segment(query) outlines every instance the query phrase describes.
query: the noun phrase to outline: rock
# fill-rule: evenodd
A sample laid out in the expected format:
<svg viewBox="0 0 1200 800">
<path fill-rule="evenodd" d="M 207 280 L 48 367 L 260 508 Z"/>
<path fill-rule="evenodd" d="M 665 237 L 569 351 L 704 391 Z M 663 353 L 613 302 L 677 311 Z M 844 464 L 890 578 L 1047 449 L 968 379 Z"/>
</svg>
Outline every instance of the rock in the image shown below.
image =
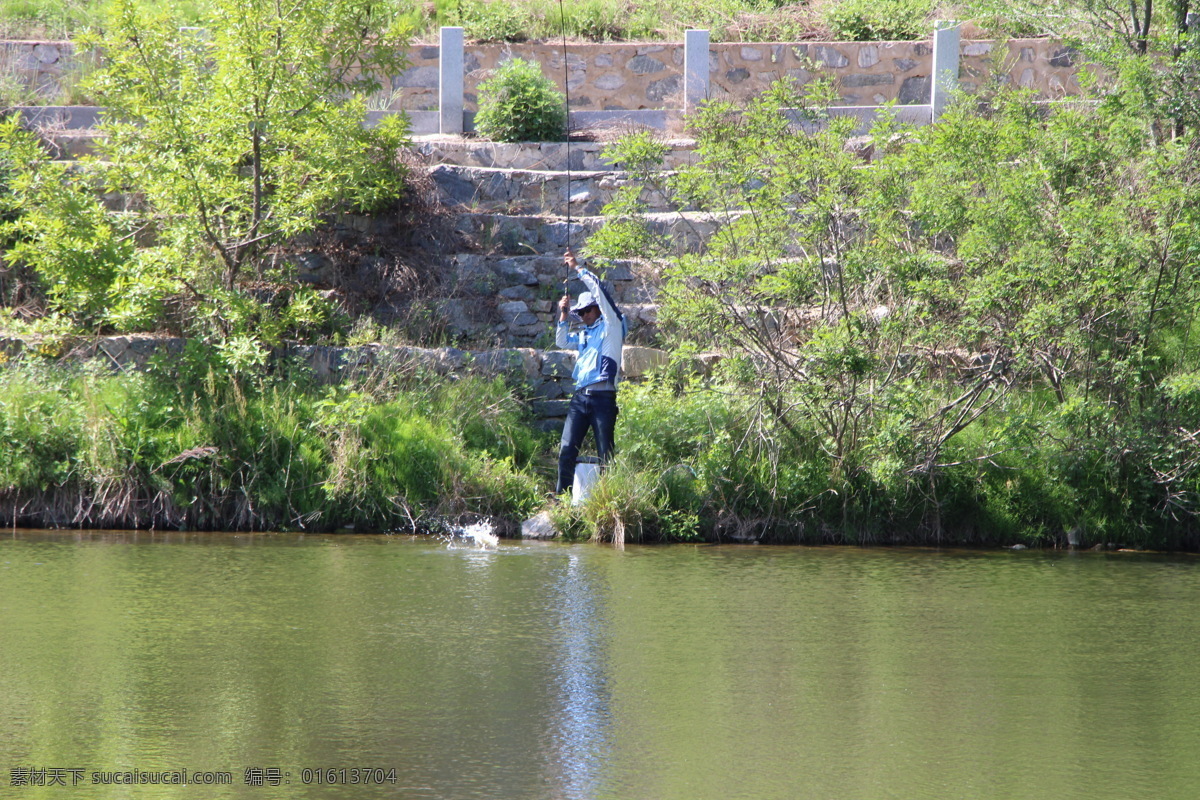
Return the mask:
<svg viewBox="0 0 1200 800">
<path fill-rule="evenodd" d="M 481 372 L 493 374 L 497 373 L 518 374 L 527 379 L 532 380 L 538 376 L 540 369 L 540 360 L 536 351 L 528 348 L 509 348 L 475 353 L 471 364 L 472 368 Z"/>
<path fill-rule="evenodd" d="M 897 102 L 902 105 L 925 104 L 929 102 L 930 92 L 930 78 L 926 76 L 913 76 L 904 80 L 898 93 Z"/>
<path fill-rule="evenodd" d="M 626 66 L 629 71 L 639 75 L 643 75 L 657 73 L 665 69 L 665 64 L 660 60 L 647 56 L 642 55 L 634 57 L 627 62 Z"/>
<path fill-rule="evenodd" d="M 480 312 L 482 310 L 475 304 L 469 304 L 460 299 L 445 299 L 433 303 L 434 314 L 444 323 L 447 331 L 456 336 L 468 337 L 478 333 L 485 328 L 488 322 Z"/>
<path fill-rule="evenodd" d="M 411 68 L 393 79 L 393 88 L 437 88 L 440 80 L 439 72 L 437 67 L 428 66 Z"/>
<path fill-rule="evenodd" d="M 608 281 L 612 282 L 625 281 L 631 281 L 635 278 L 633 272 L 627 262 L 617 262 L 611 266 L 605 271 L 604 278 Z"/>
<path fill-rule="evenodd" d="M 536 401 L 532 402 L 531 407 L 534 415 L 540 418 L 561 418 L 567 415 L 569 404 L 569 400 L 548 400 L 544 401 Z"/>
<path fill-rule="evenodd" d="M 522 301 L 530 302 L 535 300 L 536 295 L 532 289 L 524 285 L 513 286 L 502 289 L 499 293 L 501 297 L 507 300 Z"/>
<path fill-rule="evenodd" d="M 429 175 L 436 185 L 444 202 L 453 205 L 470 205 L 476 197 L 477 191 L 475 184 L 465 178 L 456 170 L 445 165 L 439 165 L 430 170 Z"/>
<path fill-rule="evenodd" d="M 41 64 L 52 64 L 57 62 L 60 57 L 60 51 L 55 45 L 47 43 L 41 43 L 33 46 L 33 54 Z"/>
<path fill-rule="evenodd" d="M 849 75 L 842 79 L 841 84 L 846 87 L 853 88 L 858 88 L 882 85 L 890 85 L 894 83 L 894 75 L 890 73 L 883 73 L 881 74 L 869 74 Z"/>
<path fill-rule="evenodd" d="M 622 375 L 628 379 L 635 379 L 643 377 L 651 370 L 666 365 L 669 360 L 667 353 L 661 350 L 646 347 L 632 346 L 627 346 L 623 348 L 622 361 Z"/>
<path fill-rule="evenodd" d="M 468 356 L 466 352 L 457 348 L 450 347 L 435 349 L 434 361 L 436 370 L 441 374 L 460 371 L 465 367 Z"/>
<path fill-rule="evenodd" d="M 547 377 L 568 378 L 572 375 L 576 359 L 576 353 L 569 351 L 548 351 L 544 353 L 541 374 Z"/>
<path fill-rule="evenodd" d="M 682 87 L 682 79 L 678 74 L 673 76 L 652 82 L 648 85 L 646 92 L 646 98 L 652 102 L 661 102 L 672 96 L 680 91 Z"/>
<path fill-rule="evenodd" d="M 514 318 L 529 312 L 529 308 L 526 302 L 520 300 L 498 303 L 497 310 L 503 319 L 508 322 L 512 322 Z"/>
<path fill-rule="evenodd" d="M 555 538 L 558 534 L 551 520 L 548 512 L 542 512 L 526 520 L 521 524 L 521 538 L 541 540 Z"/>
<path fill-rule="evenodd" d="M 841 68 L 849 65 L 849 60 L 842 53 L 832 46 L 823 46 L 816 46 L 816 60 L 823 62 L 827 66 L 835 68 Z"/>
<path fill-rule="evenodd" d="M 514 285 L 534 286 L 538 285 L 538 278 L 536 274 L 515 264 L 513 259 L 505 259 L 495 264 L 495 273 L 508 283 Z"/>
<path fill-rule="evenodd" d="M 846 152 L 857 156 L 865 161 L 870 162 L 874 156 L 875 148 L 873 136 L 859 136 L 847 139 L 843 148 Z"/>
<path fill-rule="evenodd" d="M 539 384 L 532 394 L 537 400 L 553 400 L 561 398 L 566 394 L 561 382 L 550 380 Z"/>
<path fill-rule="evenodd" d="M 724 358 L 723 354 L 714 352 L 698 354 L 693 360 L 698 370 L 701 374 L 711 376 L 716 367 Z"/>
<path fill-rule="evenodd" d="M 1074 66 L 1077 53 L 1074 48 L 1059 48 L 1051 58 L 1049 62 L 1051 66 L 1062 68 Z"/>
<path fill-rule="evenodd" d="M 596 88 L 606 91 L 612 91 L 620 88 L 626 84 L 625 79 L 618 74 L 614 73 L 609 73 L 598 78 L 595 82 Z"/>
</svg>

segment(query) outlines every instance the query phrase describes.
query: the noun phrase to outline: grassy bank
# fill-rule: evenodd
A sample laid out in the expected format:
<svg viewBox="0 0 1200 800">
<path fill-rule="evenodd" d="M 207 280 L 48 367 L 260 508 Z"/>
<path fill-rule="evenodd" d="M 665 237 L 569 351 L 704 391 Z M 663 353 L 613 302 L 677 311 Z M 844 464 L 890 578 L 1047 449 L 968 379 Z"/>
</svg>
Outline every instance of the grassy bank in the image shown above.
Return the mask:
<svg viewBox="0 0 1200 800">
<path fill-rule="evenodd" d="M 225 379 L 194 352 L 179 363 L 143 374 L 111 375 L 83 368 L 34 363 L 10 366 L 0 374 L 0 518 L 4 525 L 249 530 L 332 530 L 349 526 L 372 531 L 428 529 L 442 519 L 474 514 L 519 519 L 539 502 L 539 485 L 532 466 L 544 443 L 526 423 L 521 406 L 503 382 L 464 378 L 457 382 L 434 382 L 413 371 L 379 372 L 338 388 L 315 386 L 299 373 Z"/>
<path fill-rule="evenodd" d="M 221 379 L 197 351 L 146 373 L 116 374 L 40 361 L 9 365 L 0 375 L 0 523 L 6 526 L 258 530 L 438 531 L 443 522 L 492 517 L 506 533 L 543 505 L 551 487 L 555 438 L 535 431 L 515 388 L 498 379 L 437 380 L 410 370 L 378 371 L 341 387 L 316 386 L 299 371 Z M 1158 549 L 1200 549 L 1200 460 L 1178 431 L 1200 429 L 1200 390 L 1180 384 L 1153 419 L 1122 422 L 1100 404 L 1063 407 L 1033 392 L 1014 396 L 947 453 L 936 475 L 896 468 L 898 443 L 881 430 L 863 449 L 870 467 L 847 471 L 822 447 L 819 431 L 785 431 L 761 398 L 731 383 L 661 378 L 623 391 L 616 460 L 583 506 L 549 506 L 566 538 L 647 542 L 697 541 L 1002 546 L 1114 545 Z"/>
<path fill-rule="evenodd" d="M 1143 419 L 1123 421 L 1102 403 L 1060 405 L 1034 391 L 1013 396 L 946 453 L 936 473 L 898 468 L 905 444 L 879 429 L 863 445 L 864 469 L 848 470 L 831 457 L 818 430 L 785 431 L 761 399 L 729 385 L 676 387 L 661 381 L 625 390 L 617 445 L 622 452 L 588 501 L 577 509 L 557 508 L 554 519 L 569 537 L 636 541 L 748 541 L 806 543 L 1066 547 L 1112 546 L 1157 549 L 1200 550 L 1200 456 L 1186 432 L 1200 427 L 1200 408 L 1190 390 L 1182 388 Z M 927 399 L 936 402 L 933 386 Z"/>
<path fill-rule="evenodd" d="M 560 38 L 564 32 L 578 40 L 679 40 L 687 28 L 708 28 L 717 41 L 789 41 L 807 39 L 907 39 L 928 37 L 932 18 L 941 5 L 931 0 L 821 0 L 807 3 L 782 0 L 654 0 L 637 4 L 622 0 L 572 0 L 561 7 L 553 0 L 522 0 L 513 4 L 484 0 L 436 0 L 432 2 L 398 1 L 390 9 L 420 40 L 434 40 L 439 26 L 462 25 L 468 37 L 478 41 L 518 41 Z M 13 0 L 0 9 L 0 38 L 67 38 L 84 30 L 103 26 L 110 0 Z M 171 0 L 166 4 L 142 3 L 169 15 L 174 23 L 185 26 L 202 24 L 212 7 L 208 0 Z"/>
</svg>

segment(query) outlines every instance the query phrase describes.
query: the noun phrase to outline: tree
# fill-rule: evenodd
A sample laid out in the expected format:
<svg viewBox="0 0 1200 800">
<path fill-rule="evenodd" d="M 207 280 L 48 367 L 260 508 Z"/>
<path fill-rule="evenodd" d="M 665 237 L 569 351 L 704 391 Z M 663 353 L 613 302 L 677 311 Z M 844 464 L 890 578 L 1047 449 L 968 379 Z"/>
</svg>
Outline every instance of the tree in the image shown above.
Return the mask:
<svg viewBox="0 0 1200 800">
<path fill-rule="evenodd" d="M 1195 4 L 1189 0 L 1096 0 L 973 0 L 968 6 L 971 12 L 989 22 L 999 35 L 1049 35 L 1060 39 L 1078 51 L 1082 61 L 1100 66 L 1106 95 L 1142 106 L 1151 119 L 1157 117 L 1170 121 L 1162 130 L 1177 136 L 1186 128 L 1200 127 L 1200 44 L 1188 21 Z"/>
<path fill-rule="evenodd" d="M 184 251 L 203 245 L 220 261 L 225 288 L 232 289 L 246 265 L 262 271 L 262 255 L 279 239 L 312 229 L 321 215 L 342 202 L 369 208 L 393 198 L 400 189 L 400 172 L 392 155 L 402 133 L 401 119 L 376 131 L 364 129 L 365 98 L 403 67 L 404 31 L 386 28 L 386 4 L 377 0 L 335 0 L 321 3 L 275 0 L 217 0 L 211 22 L 204 30 L 176 30 L 163 18 L 147 18 L 132 0 L 117 2 L 106 35 L 95 41 L 108 62 L 92 81 L 92 88 L 108 109 L 102 154 L 115 165 L 109 180 L 146 198 L 144 216 L 153 218 L 165 241 Z"/>
<path fill-rule="evenodd" d="M 743 391 L 757 397 L 767 422 L 803 454 L 830 464 L 831 488 L 842 498 L 924 496 L 927 525 L 939 530 L 945 473 L 994 459 L 1013 443 L 1012 434 L 972 433 L 981 426 L 994 433 L 1011 425 L 1001 409 L 1037 398 L 1043 412 L 1071 419 L 1070 439 L 1096 451 L 1099 429 L 1112 430 L 1113 453 L 1131 452 L 1131 438 L 1171 440 L 1193 417 L 1160 417 L 1188 422 L 1142 424 L 1169 406 L 1160 390 L 1169 375 L 1195 363 L 1185 343 L 1194 324 L 1200 278 L 1200 162 L 1186 141 L 1155 143 L 1138 111 L 1118 104 L 1043 107 L 1014 89 L 958 103 L 934 126 L 908 130 L 885 119 L 872 132 L 880 156 L 867 165 L 847 148 L 850 126 L 832 119 L 811 134 L 789 120 L 815 121 L 822 106 L 781 86 L 744 108 L 711 102 L 694 121 L 698 161 L 672 173 L 656 169 L 662 154 L 644 135 L 624 141 L 610 154 L 639 177 L 606 211 L 612 221 L 588 243 L 597 256 L 637 255 L 661 239 L 637 204 L 640 191 L 663 191 L 682 211 L 680 220 L 705 219 L 713 231 L 695 252 L 669 257 L 663 320 L 672 322 L 682 347 L 723 350 Z M 1175 489 L 1196 473 L 1184 469 Z"/>
<path fill-rule="evenodd" d="M 109 325 L 122 319 L 121 304 L 140 292 L 159 298 L 176 291 L 204 301 L 235 290 L 247 271 L 266 278 L 272 248 L 315 227 L 333 211 L 376 209 L 400 196 L 406 172 L 396 159 L 407 132 L 407 119 L 396 115 L 373 129 L 365 126 L 367 98 L 403 67 L 405 32 L 388 25 L 388 5 L 380 0 L 214 0 L 211 20 L 203 30 L 177 29 L 164 17 L 149 16 L 134 0 L 117 0 L 104 35 L 84 40 L 103 54 L 104 64 L 92 79 L 92 90 L 107 108 L 98 145 L 101 157 L 76 170 L 53 169 L 17 145 L 27 179 L 14 178 L 29 205 L 19 237 L 28 244 L 19 255 L 44 273 L 50 267 L 37 252 L 57 235 L 36 214 L 63 220 L 64 209 L 89 223 L 72 235 L 101 237 L 104 270 L 89 272 L 85 263 L 90 245 L 75 248 L 69 276 L 60 268 L 54 280 L 87 284 L 59 288 L 62 298 L 85 292 L 91 300 L 87 315 Z M 112 194 L 132 200 L 116 210 L 97 203 L 97 180 Z M 75 188 L 66 197 L 45 187 L 56 179 Z"/>
</svg>

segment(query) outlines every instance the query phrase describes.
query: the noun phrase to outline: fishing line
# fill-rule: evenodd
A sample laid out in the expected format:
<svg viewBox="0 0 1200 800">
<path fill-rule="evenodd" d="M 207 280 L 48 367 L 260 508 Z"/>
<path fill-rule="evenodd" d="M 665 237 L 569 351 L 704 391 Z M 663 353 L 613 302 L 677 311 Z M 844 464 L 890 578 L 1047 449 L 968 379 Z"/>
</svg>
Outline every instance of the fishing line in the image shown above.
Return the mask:
<svg viewBox="0 0 1200 800">
<path fill-rule="evenodd" d="M 571 183 L 570 150 L 571 130 L 570 119 L 569 84 L 569 69 L 567 59 L 567 39 L 565 21 L 565 13 L 563 0 L 559 0 L 560 14 L 560 26 L 562 37 L 563 65 L 564 77 L 564 92 L 566 111 L 566 191 L 567 227 L 566 232 L 567 250 L 570 250 L 571 236 Z"/>
</svg>

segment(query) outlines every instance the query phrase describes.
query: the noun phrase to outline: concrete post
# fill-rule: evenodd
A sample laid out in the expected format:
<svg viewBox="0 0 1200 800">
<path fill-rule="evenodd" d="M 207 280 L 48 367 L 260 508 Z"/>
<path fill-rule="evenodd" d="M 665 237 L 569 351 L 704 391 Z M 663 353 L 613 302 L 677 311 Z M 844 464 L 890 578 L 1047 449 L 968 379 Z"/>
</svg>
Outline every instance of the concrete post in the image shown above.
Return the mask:
<svg viewBox="0 0 1200 800">
<path fill-rule="evenodd" d="M 960 33 L 958 21 L 938 21 L 935 26 L 933 48 L 933 73 L 931 83 L 931 122 L 936 123 L 949 101 L 951 94 L 958 86 Z"/>
<path fill-rule="evenodd" d="M 464 29 L 460 27 L 442 27 L 440 31 L 439 66 L 439 129 L 442 134 L 461 134 L 464 129 Z"/>
<path fill-rule="evenodd" d="M 684 115 L 693 113 L 698 105 L 709 97 L 710 38 L 709 31 L 692 29 L 685 31 L 684 75 Z"/>
</svg>

